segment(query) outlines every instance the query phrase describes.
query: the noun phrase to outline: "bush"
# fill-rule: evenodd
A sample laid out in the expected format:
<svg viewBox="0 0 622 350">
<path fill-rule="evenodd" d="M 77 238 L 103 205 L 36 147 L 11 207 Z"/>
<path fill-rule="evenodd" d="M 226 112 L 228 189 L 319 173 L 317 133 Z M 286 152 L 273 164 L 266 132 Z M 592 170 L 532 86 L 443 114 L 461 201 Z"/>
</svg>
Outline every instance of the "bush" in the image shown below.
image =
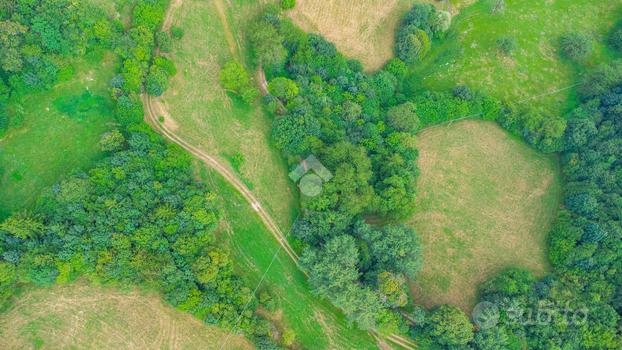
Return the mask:
<svg viewBox="0 0 622 350">
<path fill-rule="evenodd" d="M 564 35 L 560 38 L 560 46 L 562 55 L 567 58 L 574 60 L 581 60 L 585 58 L 590 52 L 592 48 L 591 38 L 587 35 L 582 33 L 574 32 L 572 33 L 568 33 Z"/>
<path fill-rule="evenodd" d="M 497 45 L 498 49 L 503 55 L 508 56 L 512 56 L 513 52 L 517 49 L 517 42 L 516 38 L 512 37 L 502 37 L 497 40 Z"/>
<path fill-rule="evenodd" d="M 398 35 L 396 46 L 396 54 L 401 60 L 408 64 L 412 64 L 418 61 L 427 55 L 431 47 L 431 43 L 428 35 L 424 30 L 420 29 L 413 25 L 412 25 L 402 29 Z"/>
<path fill-rule="evenodd" d="M 280 4 L 282 9 L 285 10 L 291 9 L 295 7 L 296 3 L 296 1 L 294 0 L 281 0 L 281 4 Z"/>
<path fill-rule="evenodd" d="M 125 142 L 125 138 L 119 131 L 115 129 L 102 135 L 99 142 L 99 146 L 102 151 L 107 152 L 114 152 L 120 150 L 124 147 Z"/>
<path fill-rule="evenodd" d="M 182 39 L 184 35 L 184 31 L 182 28 L 175 26 L 173 26 L 170 31 L 171 31 L 171 35 L 173 39 L 178 40 Z"/>
<path fill-rule="evenodd" d="M 239 95 L 246 103 L 250 103 L 257 97 L 258 93 L 253 85 L 247 72 L 243 66 L 238 61 L 229 61 L 222 67 L 220 74 L 220 81 L 223 88 Z"/>
<path fill-rule="evenodd" d="M 164 32 L 158 32 L 156 35 L 156 42 L 160 50 L 161 51 L 167 53 L 171 51 L 172 47 L 172 43 L 171 38 L 168 33 Z"/>
</svg>

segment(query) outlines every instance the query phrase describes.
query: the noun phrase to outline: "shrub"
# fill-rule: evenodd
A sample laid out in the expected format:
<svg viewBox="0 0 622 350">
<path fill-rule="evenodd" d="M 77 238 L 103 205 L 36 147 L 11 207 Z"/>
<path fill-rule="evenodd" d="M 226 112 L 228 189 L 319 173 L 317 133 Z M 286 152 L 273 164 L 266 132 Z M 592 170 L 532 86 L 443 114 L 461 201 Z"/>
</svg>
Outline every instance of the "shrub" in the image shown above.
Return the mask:
<svg viewBox="0 0 622 350">
<path fill-rule="evenodd" d="M 294 0 L 281 0 L 281 4 L 280 4 L 282 9 L 285 10 L 291 9 L 295 7 L 296 3 L 296 1 Z"/>
<path fill-rule="evenodd" d="M 171 51 L 172 47 L 172 43 L 171 38 L 168 33 L 164 32 L 158 32 L 156 35 L 156 42 L 160 50 L 161 51 L 167 53 Z"/>
<path fill-rule="evenodd" d="M 508 56 L 512 56 L 513 52 L 517 49 L 517 42 L 516 38 L 512 37 L 502 37 L 497 40 L 497 45 L 498 49 L 503 55 Z"/>
<path fill-rule="evenodd" d="M 491 8 L 491 13 L 494 14 L 499 14 L 504 12 L 505 10 L 505 0 L 491 0 L 491 4 L 490 2 Z"/>
<path fill-rule="evenodd" d="M 183 38 L 184 34 L 184 30 L 182 28 L 175 26 L 173 26 L 170 31 L 171 31 L 171 35 L 173 39 L 179 40 Z"/>
<path fill-rule="evenodd" d="M 102 151 L 107 152 L 114 152 L 120 150 L 124 147 L 125 142 L 125 138 L 119 131 L 115 129 L 102 135 L 99 142 L 99 146 Z"/>
<path fill-rule="evenodd" d="M 567 58 L 574 60 L 580 60 L 585 58 L 590 52 L 592 48 L 591 38 L 586 34 L 575 32 L 564 34 L 560 39 L 560 46 L 562 55 Z"/>
<path fill-rule="evenodd" d="M 250 103 L 257 97 L 258 93 L 254 86 L 253 86 L 250 78 L 244 67 L 238 61 L 229 61 L 222 67 L 220 74 L 220 81 L 223 88 L 239 95 L 246 103 Z"/>
</svg>

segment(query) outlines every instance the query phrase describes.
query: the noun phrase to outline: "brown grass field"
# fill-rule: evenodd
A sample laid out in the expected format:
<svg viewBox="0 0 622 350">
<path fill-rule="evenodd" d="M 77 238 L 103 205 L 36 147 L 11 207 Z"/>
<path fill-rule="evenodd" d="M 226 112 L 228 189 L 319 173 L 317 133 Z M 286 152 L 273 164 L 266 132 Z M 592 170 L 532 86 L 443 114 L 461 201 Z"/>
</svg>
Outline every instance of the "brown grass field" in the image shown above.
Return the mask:
<svg viewBox="0 0 622 350">
<path fill-rule="evenodd" d="M 388 0 L 384 1 L 372 0 L 360 0 L 356 1 L 346 0 L 299 0 L 295 8 L 288 13 L 291 19 L 305 31 L 319 33 L 335 44 L 339 50 L 347 56 L 361 61 L 367 71 L 372 71 L 381 68 L 384 63 L 393 57 L 393 51 L 394 33 L 404 12 L 415 2 L 411 0 Z"/>
<path fill-rule="evenodd" d="M 449 126 L 434 127 L 421 132 L 418 139 L 420 176 L 418 183 L 419 196 L 416 213 L 411 222 L 422 239 L 424 250 L 424 269 L 412 284 L 415 301 L 428 307 L 445 303 L 456 304 L 468 312 L 475 302 L 478 285 L 503 268 L 516 265 L 528 268 L 540 276 L 548 270 L 545 252 L 545 238 L 559 203 L 561 189 L 557 157 L 542 154 L 509 135 L 494 123 L 470 120 L 459 122 Z"/>
<path fill-rule="evenodd" d="M 458 0 L 444 1 L 428 0 L 424 1 L 408 0 L 359 0 L 355 1 L 347 0 L 298 0 L 295 8 L 288 12 L 288 16 L 299 26 L 306 31 L 321 34 L 330 41 L 334 43 L 339 50 L 347 56 L 358 60 L 362 63 L 366 71 L 373 71 L 379 69 L 390 59 L 394 56 L 393 51 L 395 32 L 403 15 L 417 2 L 429 2 L 441 9 L 447 10 L 456 15 L 460 9 L 474 2 L 474 0 Z"/>
<path fill-rule="evenodd" d="M 13 306 L 6 312 L 0 315 L 0 349 L 112 349 L 116 350 L 131 349 L 220 349 L 221 344 L 227 333 L 219 328 L 206 325 L 189 315 L 164 304 L 157 295 L 136 290 L 126 291 L 87 285 L 81 282 L 75 285 L 59 286 L 31 291 L 19 297 Z M 227 349 L 253 349 L 252 344 L 240 336 L 232 336 L 229 340 Z"/>
</svg>

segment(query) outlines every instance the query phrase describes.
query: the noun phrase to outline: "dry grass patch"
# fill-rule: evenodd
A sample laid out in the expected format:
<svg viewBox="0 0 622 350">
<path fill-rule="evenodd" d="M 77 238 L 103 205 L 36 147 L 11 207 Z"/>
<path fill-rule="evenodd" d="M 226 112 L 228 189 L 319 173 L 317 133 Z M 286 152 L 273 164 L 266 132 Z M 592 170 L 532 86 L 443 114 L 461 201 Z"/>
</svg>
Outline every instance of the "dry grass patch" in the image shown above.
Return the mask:
<svg viewBox="0 0 622 350">
<path fill-rule="evenodd" d="M 361 61 L 367 71 L 371 71 L 381 68 L 384 63 L 393 57 L 393 48 L 395 31 L 402 16 L 415 2 L 411 0 L 388 0 L 384 1 L 370 0 L 353 1 L 349 0 L 300 0 L 294 9 L 288 12 L 289 17 L 305 31 L 319 33 L 335 44 L 339 50 L 347 56 Z"/>
<path fill-rule="evenodd" d="M 8 349 L 133 349 L 219 349 L 227 334 L 224 330 L 206 325 L 189 315 L 164 304 L 157 295 L 135 290 L 124 292 L 108 288 L 78 284 L 35 290 L 22 295 L 10 309 L 0 316 L 0 349 Z M 226 349 L 254 349 L 252 345 L 241 336 L 231 336 Z"/>
<path fill-rule="evenodd" d="M 428 307 L 449 302 L 469 311 L 475 302 L 478 285 L 505 267 L 518 266 L 529 268 L 539 275 L 544 274 L 548 268 L 545 250 L 545 238 L 559 202 L 561 188 L 557 160 L 554 156 L 541 154 L 524 143 L 512 137 L 492 122 L 463 121 L 452 125 L 430 128 L 419 135 L 418 145 L 420 152 L 419 164 L 421 175 L 418 181 L 419 196 L 417 210 L 412 222 L 423 241 L 425 267 L 412 286 L 416 301 Z"/>
</svg>

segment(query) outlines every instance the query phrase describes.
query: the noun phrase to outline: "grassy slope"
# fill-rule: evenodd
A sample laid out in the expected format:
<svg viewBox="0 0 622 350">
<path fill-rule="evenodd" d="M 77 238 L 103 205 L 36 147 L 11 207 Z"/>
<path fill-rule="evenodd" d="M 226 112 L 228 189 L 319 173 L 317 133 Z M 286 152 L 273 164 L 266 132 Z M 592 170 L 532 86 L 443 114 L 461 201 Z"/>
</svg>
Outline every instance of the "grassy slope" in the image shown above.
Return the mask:
<svg viewBox="0 0 622 350">
<path fill-rule="evenodd" d="M 179 71 L 163 98 L 170 115 L 164 119 L 178 135 L 212 155 L 217 155 L 223 165 L 230 164 L 230 159 L 239 152 L 244 156 L 245 161 L 239 170 L 242 178 L 272 215 L 285 232 L 296 214 L 296 191 L 287 177 L 287 169 L 281 155 L 270 146 L 271 120 L 262 112 L 259 102 L 252 106 L 246 105 L 236 97 L 226 93 L 219 85 L 219 69 L 232 56 L 214 3 L 194 0 L 185 0 L 175 13 L 173 23 L 185 29 L 185 37 L 176 46 L 171 56 Z M 225 2 L 229 23 L 238 44 L 243 45 L 238 28 L 243 28 L 245 23 L 258 9 L 258 1 L 238 1 Z M 242 48 L 236 47 L 232 50 L 243 52 Z"/>
<path fill-rule="evenodd" d="M 75 73 L 71 79 L 59 83 L 51 89 L 45 92 L 30 94 L 13 103 L 9 107 L 15 109 L 22 108 L 24 113 L 23 124 L 16 128 L 12 128 L 0 141 L 0 218 L 4 218 L 14 211 L 30 207 L 42 190 L 49 187 L 66 175 L 80 169 L 86 169 L 103 156 L 96 145 L 100 135 L 111 127 L 113 120 L 110 108 L 111 102 L 109 97 L 108 84 L 116 68 L 116 62 L 112 54 L 95 54 L 88 59 L 82 59 L 74 63 Z M 89 114 L 84 118 L 71 118 L 58 110 L 54 103 L 60 97 L 81 95 L 87 88 L 94 95 L 103 97 L 103 102 L 98 111 Z"/>
<path fill-rule="evenodd" d="M 455 304 L 468 311 L 474 305 L 477 286 L 502 268 L 513 265 L 526 267 L 541 275 L 548 269 L 545 248 L 545 238 L 559 203 L 561 190 L 559 171 L 556 157 L 542 154 L 508 134 L 492 122 L 462 121 L 449 126 L 434 127 L 421 132 L 418 141 L 421 175 L 418 181 L 419 196 L 417 210 L 412 222 L 424 244 L 424 269 L 414 284 L 416 302 L 429 306 L 445 303 Z"/>
<path fill-rule="evenodd" d="M 137 290 L 121 291 L 117 289 L 91 286 L 79 283 L 75 285 L 58 286 L 30 291 L 21 296 L 7 312 L 0 314 L 0 348 L 7 349 L 140 349 L 220 349 L 221 341 L 226 335 L 224 331 L 212 326 L 206 326 L 190 315 L 176 310 L 162 302 L 159 296 Z M 241 336 L 231 336 L 228 349 L 253 349 L 252 345 Z"/>
<path fill-rule="evenodd" d="M 267 287 L 278 300 L 279 310 L 273 317 L 296 332 L 297 341 L 304 349 L 376 349 L 373 339 L 365 332 L 348 327 L 347 322 L 328 302 L 319 300 L 311 294 L 305 277 L 287 255 L 281 250 L 279 245 L 265 228 L 249 206 L 245 204 L 243 198 L 219 176 L 211 171 L 201 168 L 201 177 L 218 191 L 219 196 L 224 200 L 224 227 L 222 239 L 230 244 L 235 259 L 238 263 L 237 269 L 249 286 L 256 286 L 265 274 L 261 287 Z M 269 265 L 277 253 L 274 263 Z"/>
<path fill-rule="evenodd" d="M 571 88 L 559 92 L 555 92 L 580 82 L 580 74 L 586 69 L 603 61 L 613 55 L 602 43 L 607 32 L 620 17 L 622 1 L 558 0 L 535 3 L 529 0 L 506 1 L 506 10 L 503 14 L 492 15 L 487 1 L 481 1 L 462 10 L 459 16 L 455 17 L 452 26 L 445 40 L 434 43 L 432 51 L 426 59 L 415 66 L 414 79 L 419 87 L 436 90 L 452 88 L 458 84 L 466 84 L 507 101 L 528 103 L 545 112 L 558 113 L 569 110 L 576 102 L 575 89 Z M 581 65 L 574 66 L 565 60 L 560 59 L 557 51 L 559 36 L 570 31 L 586 32 L 595 39 L 593 54 Z M 517 38 L 518 47 L 513 58 L 505 58 L 498 53 L 496 40 L 504 35 Z"/>
</svg>

